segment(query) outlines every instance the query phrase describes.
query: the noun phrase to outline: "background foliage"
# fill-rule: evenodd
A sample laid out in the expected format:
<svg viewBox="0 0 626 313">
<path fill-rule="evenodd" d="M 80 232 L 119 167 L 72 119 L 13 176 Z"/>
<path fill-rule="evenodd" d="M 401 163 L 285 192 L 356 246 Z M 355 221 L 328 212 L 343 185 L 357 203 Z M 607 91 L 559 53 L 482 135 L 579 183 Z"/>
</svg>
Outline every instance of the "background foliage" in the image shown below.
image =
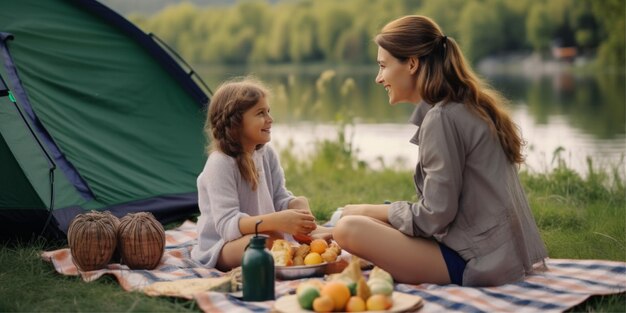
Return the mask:
<svg viewBox="0 0 626 313">
<path fill-rule="evenodd" d="M 372 38 L 386 22 L 403 15 L 420 14 L 433 18 L 447 35 L 457 39 L 470 59 L 476 61 L 488 56 L 522 51 L 548 55 L 554 45 L 576 45 L 584 56 L 597 57 L 601 65 L 624 68 L 625 1 L 621 0 L 477 0 L 473 1 L 455 0 L 355 0 L 339 1 L 329 0 L 237 1 L 234 5 L 214 4 L 201 7 L 190 2 L 183 2 L 169 6 L 151 16 L 132 14 L 128 17 L 145 31 L 154 33 L 169 44 L 186 59 L 194 63 L 228 64 L 325 62 L 338 63 L 362 63 L 375 61 L 375 49 L 371 48 Z"/>
</svg>

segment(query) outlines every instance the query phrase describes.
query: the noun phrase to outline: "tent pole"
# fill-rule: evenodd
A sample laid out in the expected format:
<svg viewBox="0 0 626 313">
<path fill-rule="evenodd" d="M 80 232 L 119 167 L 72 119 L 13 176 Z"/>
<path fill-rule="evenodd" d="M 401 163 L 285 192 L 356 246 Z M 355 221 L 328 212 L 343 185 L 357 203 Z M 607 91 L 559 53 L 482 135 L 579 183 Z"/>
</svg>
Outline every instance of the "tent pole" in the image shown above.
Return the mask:
<svg viewBox="0 0 626 313">
<path fill-rule="evenodd" d="M 159 38 L 156 34 L 152 33 L 147 34 L 156 41 L 170 53 L 175 56 L 178 61 L 182 63 L 191 71 L 187 72 L 190 77 L 195 76 L 203 86 L 209 93 L 212 97 L 213 93 L 210 88 L 204 81 L 198 73 L 194 70 L 192 66 L 187 63 L 180 55 L 165 42 Z"/>
</svg>

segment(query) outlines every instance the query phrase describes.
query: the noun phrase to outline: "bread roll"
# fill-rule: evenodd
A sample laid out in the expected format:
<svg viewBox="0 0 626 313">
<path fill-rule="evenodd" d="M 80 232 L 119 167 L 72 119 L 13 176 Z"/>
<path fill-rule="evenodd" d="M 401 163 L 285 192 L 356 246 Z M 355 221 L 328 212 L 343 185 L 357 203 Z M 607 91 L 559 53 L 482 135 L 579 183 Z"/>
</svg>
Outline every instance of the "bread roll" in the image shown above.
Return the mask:
<svg viewBox="0 0 626 313">
<path fill-rule="evenodd" d="M 279 239 L 274 241 L 270 252 L 274 258 L 274 262 L 276 266 L 289 266 L 293 265 L 293 251 L 291 246 L 287 240 Z"/>
</svg>

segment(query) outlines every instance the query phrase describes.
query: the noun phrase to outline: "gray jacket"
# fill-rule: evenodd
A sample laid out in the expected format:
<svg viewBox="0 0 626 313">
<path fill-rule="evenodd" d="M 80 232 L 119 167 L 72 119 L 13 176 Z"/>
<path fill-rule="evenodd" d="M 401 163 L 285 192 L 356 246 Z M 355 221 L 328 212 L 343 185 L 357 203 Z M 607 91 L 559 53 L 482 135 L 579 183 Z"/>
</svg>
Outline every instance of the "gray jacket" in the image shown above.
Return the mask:
<svg viewBox="0 0 626 313">
<path fill-rule="evenodd" d="M 397 229 L 410 236 L 431 237 L 458 252 L 467 262 L 463 277 L 463 286 L 494 286 L 521 280 L 534 269 L 534 265 L 546 265 L 542 261 L 548 256 L 518 177 L 516 165 L 509 162 L 496 136 L 490 129 L 487 123 L 460 103 L 437 104 L 432 106 L 423 102 L 416 107 L 410 121 L 419 127 L 411 142 L 420 146 L 414 180 L 419 198 L 417 204 L 404 201 L 392 203 L 389 212 L 389 221 Z"/>
</svg>

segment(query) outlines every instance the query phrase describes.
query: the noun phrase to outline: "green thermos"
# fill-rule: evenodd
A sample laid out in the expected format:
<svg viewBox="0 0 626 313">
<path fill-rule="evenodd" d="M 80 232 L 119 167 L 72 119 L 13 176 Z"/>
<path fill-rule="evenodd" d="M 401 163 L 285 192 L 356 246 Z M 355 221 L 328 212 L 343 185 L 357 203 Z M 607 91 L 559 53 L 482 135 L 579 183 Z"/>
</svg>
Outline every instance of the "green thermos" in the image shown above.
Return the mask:
<svg viewBox="0 0 626 313">
<path fill-rule="evenodd" d="M 255 226 L 255 236 L 252 237 L 244 253 L 242 260 L 243 301 L 263 301 L 275 299 L 275 278 L 274 259 L 268 250 L 265 246 L 267 237 L 258 234 L 258 227 L 262 220 L 258 220 Z"/>
</svg>

